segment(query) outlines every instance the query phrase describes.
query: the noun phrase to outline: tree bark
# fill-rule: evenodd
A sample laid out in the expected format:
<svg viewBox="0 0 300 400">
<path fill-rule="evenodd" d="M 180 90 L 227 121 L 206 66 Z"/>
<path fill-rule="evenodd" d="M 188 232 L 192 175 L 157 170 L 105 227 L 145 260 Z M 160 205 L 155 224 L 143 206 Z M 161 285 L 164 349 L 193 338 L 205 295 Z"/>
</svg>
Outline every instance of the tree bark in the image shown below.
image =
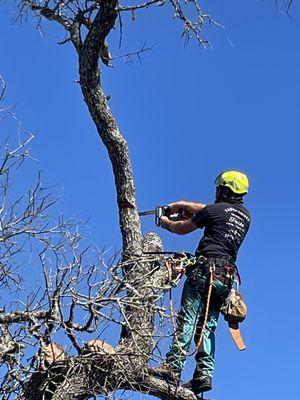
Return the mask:
<svg viewBox="0 0 300 400">
<path fill-rule="evenodd" d="M 79 51 L 79 67 L 80 85 L 84 98 L 101 139 L 107 149 L 112 165 L 115 181 L 119 211 L 120 226 L 123 242 L 123 260 L 129 257 L 141 255 L 142 238 L 140 224 L 140 220 L 137 211 L 134 182 L 132 168 L 127 144 L 120 131 L 108 105 L 107 98 L 102 89 L 100 82 L 100 71 L 98 66 L 100 53 L 105 43 L 105 39 L 113 27 L 118 14 L 117 9 L 118 1 L 114 0 L 101 2 L 101 6 L 92 24 L 92 26 L 84 42 Z"/>
</svg>

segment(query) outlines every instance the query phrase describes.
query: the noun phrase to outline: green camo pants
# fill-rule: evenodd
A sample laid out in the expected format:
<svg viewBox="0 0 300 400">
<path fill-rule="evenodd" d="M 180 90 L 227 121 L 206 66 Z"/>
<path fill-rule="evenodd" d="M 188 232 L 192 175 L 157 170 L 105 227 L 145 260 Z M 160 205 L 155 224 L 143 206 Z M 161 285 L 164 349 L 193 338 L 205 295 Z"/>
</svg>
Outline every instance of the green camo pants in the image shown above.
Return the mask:
<svg viewBox="0 0 300 400">
<path fill-rule="evenodd" d="M 196 270 L 188 276 L 183 289 L 180 310 L 177 316 L 177 339 L 174 337 L 171 347 L 166 357 L 166 362 L 172 370 L 181 371 L 185 363 L 186 357 L 181 350 L 188 353 L 193 338 L 197 344 L 202 327 L 204 318 L 206 303 L 206 299 L 209 283 L 209 275 L 203 267 Z M 196 355 L 196 362 L 197 364 L 193 379 L 196 379 L 204 375 L 208 375 L 212 377 L 214 370 L 215 342 L 215 332 L 217 325 L 220 308 L 230 289 L 227 285 L 214 278 L 209 312 L 203 340 L 201 345 Z"/>
</svg>

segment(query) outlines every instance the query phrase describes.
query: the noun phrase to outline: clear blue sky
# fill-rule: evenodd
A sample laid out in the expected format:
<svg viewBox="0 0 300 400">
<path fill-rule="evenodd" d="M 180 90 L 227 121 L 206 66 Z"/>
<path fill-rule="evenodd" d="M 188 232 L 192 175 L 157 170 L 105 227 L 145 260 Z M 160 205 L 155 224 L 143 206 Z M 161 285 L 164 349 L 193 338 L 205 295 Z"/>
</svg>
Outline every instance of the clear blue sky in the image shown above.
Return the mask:
<svg viewBox="0 0 300 400">
<path fill-rule="evenodd" d="M 253 221 L 248 237 L 241 250 L 238 264 L 243 277 L 243 289 L 249 308 L 249 315 L 242 328 L 249 350 L 238 354 L 222 320 L 217 333 L 217 364 L 212 397 L 221 400 L 238 400 L 296 398 L 300 355 L 299 344 L 298 287 L 292 284 L 300 280 L 298 264 L 300 211 L 297 207 L 300 193 L 299 184 L 300 48 L 300 6 L 296 1 L 289 16 L 280 13 L 272 0 L 232 1 L 214 0 L 203 2 L 203 8 L 225 26 L 226 30 L 212 26 L 203 33 L 213 44 L 213 49 L 202 50 L 194 41 L 186 47 L 180 37 L 181 27 L 172 17 L 171 9 L 157 8 L 137 15 L 136 23 L 125 21 L 122 49 L 118 49 L 118 31 L 110 37 L 113 56 L 136 50 L 147 40 L 148 45 L 156 43 L 152 51 L 144 54 L 142 66 L 137 61 L 130 67 L 121 60 L 116 61 L 111 69 L 103 67 L 103 83 L 107 94 L 111 94 L 111 106 L 123 134 L 128 142 L 133 163 L 139 208 L 146 209 L 180 199 L 212 203 L 214 196 L 213 180 L 219 172 L 226 169 L 242 169 L 250 175 L 251 188 L 246 204 L 252 213 Z M 119 248 L 120 242 L 114 189 L 110 163 L 91 121 L 78 86 L 76 56 L 70 45 L 58 46 L 57 42 L 63 38 L 63 32 L 52 23 L 45 26 L 45 36 L 41 37 L 30 20 L 22 26 L 12 24 L 14 9 L 2 6 L 0 17 L 0 73 L 8 84 L 7 104 L 15 104 L 18 116 L 27 130 L 37 133 L 31 152 L 40 161 L 32 163 L 32 171 L 42 170 L 46 184 L 58 184 L 62 189 L 60 208 L 66 215 L 91 216 L 90 226 L 93 239 L 100 247 Z M 152 219 L 143 219 L 143 231 L 159 230 L 166 249 L 194 251 L 201 234 L 199 230 L 185 237 L 173 235 L 156 228 Z M 191 376 L 192 362 L 188 362 L 184 377 Z"/>
</svg>

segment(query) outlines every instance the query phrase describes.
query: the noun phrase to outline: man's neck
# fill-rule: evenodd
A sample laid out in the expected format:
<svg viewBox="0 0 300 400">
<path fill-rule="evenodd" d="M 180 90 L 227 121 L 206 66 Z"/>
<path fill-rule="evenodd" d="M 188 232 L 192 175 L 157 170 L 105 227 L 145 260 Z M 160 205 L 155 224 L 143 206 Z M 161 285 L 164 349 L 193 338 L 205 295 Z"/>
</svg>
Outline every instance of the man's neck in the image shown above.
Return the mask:
<svg viewBox="0 0 300 400">
<path fill-rule="evenodd" d="M 235 198 L 233 197 L 229 198 L 225 198 L 223 197 L 219 199 L 216 199 L 215 203 L 219 203 L 224 202 L 232 204 L 238 204 L 242 205 L 244 204 L 243 197 L 239 197 Z"/>
</svg>

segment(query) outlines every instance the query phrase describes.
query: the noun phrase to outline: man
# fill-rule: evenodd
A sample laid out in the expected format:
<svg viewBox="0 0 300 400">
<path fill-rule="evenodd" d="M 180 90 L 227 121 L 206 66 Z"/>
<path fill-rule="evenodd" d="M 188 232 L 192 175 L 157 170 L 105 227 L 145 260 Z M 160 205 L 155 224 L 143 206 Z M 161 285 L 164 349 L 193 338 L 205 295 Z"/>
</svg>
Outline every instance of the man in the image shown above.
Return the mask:
<svg viewBox="0 0 300 400">
<path fill-rule="evenodd" d="M 206 205 L 204 204 L 181 201 L 170 204 L 171 214 L 183 209 L 185 214 L 191 217 L 187 220 L 173 221 L 166 217 L 161 217 L 161 226 L 170 231 L 177 234 L 187 234 L 198 228 L 205 228 L 203 236 L 196 250 L 197 265 L 186 270 L 187 279 L 183 289 L 181 305 L 177 320 L 177 330 L 164 364 L 155 370 L 161 375 L 169 379 L 178 381 L 193 338 L 197 346 L 202 328 L 204 331 L 204 336 L 196 354 L 196 368 L 192 380 L 183 385 L 191 390 L 196 394 L 210 390 L 212 386 L 212 378 L 214 370 L 215 334 L 220 308 L 230 291 L 236 270 L 235 262 L 239 248 L 245 237 L 250 225 L 250 214 L 243 204 L 243 197 L 248 191 L 249 183 L 246 175 L 238 171 L 227 171 L 220 174 L 215 180 L 216 188 L 216 194 L 215 203 Z M 210 271 L 214 271 L 210 303 L 206 326 L 202 326 L 203 324 L 210 278 Z"/>
</svg>

